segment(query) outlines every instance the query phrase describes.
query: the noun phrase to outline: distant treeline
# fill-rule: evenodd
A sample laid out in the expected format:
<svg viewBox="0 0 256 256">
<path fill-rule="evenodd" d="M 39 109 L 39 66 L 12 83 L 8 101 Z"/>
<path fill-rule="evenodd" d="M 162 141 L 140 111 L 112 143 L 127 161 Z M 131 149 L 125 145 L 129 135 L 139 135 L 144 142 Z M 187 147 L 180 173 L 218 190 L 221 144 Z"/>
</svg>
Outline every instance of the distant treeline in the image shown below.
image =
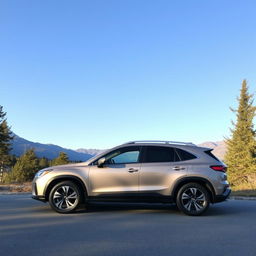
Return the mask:
<svg viewBox="0 0 256 256">
<path fill-rule="evenodd" d="M 36 172 L 40 170 L 51 166 L 67 164 L 70 163 L 70 162 L 66 153 L 62 152 L 61 151 L 59 155 L 56 159 L 50 160 L 46 158 L 37 158 L 33 149 L 28 149 L 23 155 L 19 157 L 11 156 L 11 161 L 12 163 L 9 169 L 10 170 L 3 173 L 2 180 L 4 183 L 21 182 L 31 181 L 36 173 Z"/>
</svg>

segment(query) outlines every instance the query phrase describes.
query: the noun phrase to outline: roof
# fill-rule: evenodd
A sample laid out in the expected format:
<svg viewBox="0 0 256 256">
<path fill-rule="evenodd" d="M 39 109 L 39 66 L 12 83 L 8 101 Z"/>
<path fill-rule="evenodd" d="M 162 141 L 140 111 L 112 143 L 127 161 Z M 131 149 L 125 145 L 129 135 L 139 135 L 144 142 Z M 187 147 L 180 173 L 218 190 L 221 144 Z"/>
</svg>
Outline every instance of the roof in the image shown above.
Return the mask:
<svg viewBox="0 0 256 256">
<path fill-rule="evenodd" d="M 123 144 L 161 144 L 178 145 L 182 145 L 193 146 L 197 146 L 191 142 L 186 142 L 170 141 L 154 140 L 139 140 L 137 141 L 130 141 L 126 143 Z"/>
</svg>

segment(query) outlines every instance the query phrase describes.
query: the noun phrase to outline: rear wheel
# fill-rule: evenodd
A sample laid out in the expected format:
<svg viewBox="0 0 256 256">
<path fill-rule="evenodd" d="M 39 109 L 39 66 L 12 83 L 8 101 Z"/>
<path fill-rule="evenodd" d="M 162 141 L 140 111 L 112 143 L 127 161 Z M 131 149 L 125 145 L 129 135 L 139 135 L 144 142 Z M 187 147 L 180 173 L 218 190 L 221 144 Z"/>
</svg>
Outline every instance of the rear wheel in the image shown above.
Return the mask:
<svg viewBox="0 0 256 256">
<path fill-rule="evenodd" d="M 70 181 L 64 181 L 55 185 L 52 189 L 49 196 L 49 203 L 52 209 L 60 213 L 68 213 L 73 212 L 77 208 L 81 201 L 82 195 L 81 197 L 81 192 L 78 186 L 74 183 Z"/>
<path fill-rule="evenodd" d="M 200 215 L 205 212 L 208 208 L 210 203 L 210 199 L 209 194 L 205 187 L 197 183 L 189 183 L 184 185 L 183 185 L 178 192 L 176 200 L 177 205 L 180 210 L 184 213 L 188 215 L 196 216 Z"/>
</svg>

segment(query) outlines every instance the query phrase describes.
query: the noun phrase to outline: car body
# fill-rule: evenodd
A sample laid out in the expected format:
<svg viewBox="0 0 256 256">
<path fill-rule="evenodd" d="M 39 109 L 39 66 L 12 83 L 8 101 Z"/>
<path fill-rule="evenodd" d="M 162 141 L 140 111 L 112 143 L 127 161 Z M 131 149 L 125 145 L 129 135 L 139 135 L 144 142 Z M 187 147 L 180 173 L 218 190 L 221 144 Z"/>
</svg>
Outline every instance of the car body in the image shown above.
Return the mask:
<svg viewBox="0 0 256 256">
<path fill-rule="evenodd" d="M 218 159 L 211 153 L 211 149 L 197 146 L 191 143 L 163 141 L 133 141 L 121 145 L 106 151 L 90 159 L 86 162 L 59 166 L 54 166 L 41 170 L 36 174 L 32 184 L 32 197 L 37 200 L 48 201 L 54 210 L 61 213 L 67 213 L 75 210 L 81 202 L 88 203 L 95 201 L 115 201 L 148 202 L 176 203 L 180 210 L 186 214 L 191 215 L 199 215 L 206 211 L 210 203 L 214 203 L 224 201 L 229 195 L 231 191 L 227 179 L 225 164 Z"/>
</svg>

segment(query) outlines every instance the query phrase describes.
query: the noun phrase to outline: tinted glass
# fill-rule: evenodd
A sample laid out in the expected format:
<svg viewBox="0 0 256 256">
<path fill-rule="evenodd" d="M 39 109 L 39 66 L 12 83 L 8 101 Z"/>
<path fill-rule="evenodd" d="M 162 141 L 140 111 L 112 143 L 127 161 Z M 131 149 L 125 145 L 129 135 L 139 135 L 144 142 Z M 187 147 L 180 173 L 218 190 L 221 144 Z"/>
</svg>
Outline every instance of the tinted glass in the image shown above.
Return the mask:
<svg viewBox="0 0 256 256">
<path fill-rule="evenodd" d="M 138 162 L 139 155 L 139 151 L 138 150 L 136 151 L 131 151 L 122 153 L 116 156 L 111 159 L 112 161 L 112 163 L 120 164 L 121 163 L 134 163 Z"/>
<path fill-rule="evenodd" d="M 116 164 L 133 163 L 137 163 L 139 160 L 140 148 L 138 147 L 125 147 L 127 148 L 122 148 L 114 151 L 105 156 L 106 158 L 106 163 L 109 164 Z"/>
<path fill-rule="evenodd" d="M 179 156 L 181 161 L 191 160 L 196 158 L 197 157 L 192 154 L 188 152 L 181 149 L 176 148 L 176 152 L 177 152 Z"/>
<path fill-rule="evenodd" d="M 178 159 L 177 157 L 174 149 L 169 147 L 150 146 L 149 145 L 146 149 L 146 154 L 144 160 L 144 162 L 171 162 L 178 161 Z"/>
</svg>

